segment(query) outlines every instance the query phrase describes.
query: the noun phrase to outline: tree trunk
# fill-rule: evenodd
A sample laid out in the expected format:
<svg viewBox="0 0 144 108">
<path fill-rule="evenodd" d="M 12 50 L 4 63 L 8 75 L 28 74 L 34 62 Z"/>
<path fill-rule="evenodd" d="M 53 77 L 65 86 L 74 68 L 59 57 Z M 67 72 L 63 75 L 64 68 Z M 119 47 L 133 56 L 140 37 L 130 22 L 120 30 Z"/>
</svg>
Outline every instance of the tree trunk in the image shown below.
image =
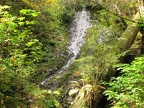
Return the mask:
<svg viewBox="0 0 144 108">
<path fill-rule="evenodd" d="M 118 48 L 118 53 L 117 51 L 118 54 L 121 53 L 130 48 L 134 41 L 137 35 L 137 34 L 140 30 L 140 25 L 139 27 L 138 23 L 134 23 L 140 21 L 141 17 L 140 13 L 138 12 L 135 16 L 133 20 L 134 21 L 136 21 L 131 23 L 130 23 L 126 30 L 125 30 L 119 39 L 117 44 L 116 45 L 117 50 Z"/>
</svg>

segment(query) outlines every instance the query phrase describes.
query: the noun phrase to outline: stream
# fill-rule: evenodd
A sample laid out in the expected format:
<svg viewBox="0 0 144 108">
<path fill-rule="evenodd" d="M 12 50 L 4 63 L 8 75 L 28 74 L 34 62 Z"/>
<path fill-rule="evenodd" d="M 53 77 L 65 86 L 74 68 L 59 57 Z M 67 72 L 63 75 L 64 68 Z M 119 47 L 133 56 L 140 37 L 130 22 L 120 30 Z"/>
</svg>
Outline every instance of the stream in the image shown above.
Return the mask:
<svg viewBox="0 0 144 108">
<path fill-rule="evenodd" d="M 82 46 L 85 42 L 86 29 L 92 27 L 91 23 L 90 22 L 90 12 L 86 11 L 86 8 L 83 8 L 82 11 L 76 13 L 74 17 L 74 20 L 72 22 L 69 36 L 69 40 L 70 40 L 67 47 L 68 49 L 69 55 L 69 59 L 65 65 L 59 70 L 48 76 L 49 77 L 45 79 L 41 82 L 41 86 L 47 86 L 47 82 L 48 83 L 52 80 L 50 79 L 56 78 L 55 80 L 57 81 L 59 79 L 65 74 L 67 69 L 72 65 L 74 61 L 77 57 L 79 53 Z M 54 84 L 49 87 L 47 88 L 50 88 L 52 90 L 56 88 L 56 83 L 52 83 Z"/>
</svg>

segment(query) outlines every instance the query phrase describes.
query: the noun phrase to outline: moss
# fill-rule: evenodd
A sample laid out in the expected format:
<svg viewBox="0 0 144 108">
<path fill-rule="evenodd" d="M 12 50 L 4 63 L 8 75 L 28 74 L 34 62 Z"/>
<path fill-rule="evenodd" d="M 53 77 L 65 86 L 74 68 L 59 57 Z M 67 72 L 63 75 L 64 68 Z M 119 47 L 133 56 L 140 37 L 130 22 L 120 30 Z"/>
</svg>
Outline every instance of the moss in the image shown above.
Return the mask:
<svg viewBox="0 0 144 108">
<path fill-rule="evenodd" d="M 13 97 L 9 97 L 7 96 L 4 102 L 4 106 L 7 108 L 16 108 L 18 106 L 19 102 L 19 100 Z"/>
</svg>

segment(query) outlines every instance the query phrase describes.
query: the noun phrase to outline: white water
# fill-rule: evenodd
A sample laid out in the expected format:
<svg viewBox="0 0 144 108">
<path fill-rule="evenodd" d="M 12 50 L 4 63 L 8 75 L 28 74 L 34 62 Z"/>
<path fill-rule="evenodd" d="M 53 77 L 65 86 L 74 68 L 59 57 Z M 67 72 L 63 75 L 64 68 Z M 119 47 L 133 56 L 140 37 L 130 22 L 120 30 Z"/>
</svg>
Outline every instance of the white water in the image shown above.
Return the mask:
<svg viewBox="0 0 144 108">
<path fill-rule="evenodd" d="M 84 38 L 86 34 L 86 29 L 91 27 L 92 26 L 90 22 L 90 13 L 87 11 L 86 10 L 84 7 L 83 10 L 81 12 L 77 12 L 74 17 L 75 18 L 73 22 L 72 21 L 72 25 L 70 31 L 70 36 L 69 34 L 70 40 L 68 44 L 68 50 L 70 57 L 66 65 L 65 65 L 57 72 L 60 74 L 65 73 L 63 72 L 69 68 L 69 67 L 74 61 L 78 55 L 82 46 L 85 42 L 85 38 Z M 52 76 L 44 80 L 41 84 L 42 85 L 43 85 L 47 82 L 51 80 L 50 79 L 55 75 L 52 75 Z M 60 78 L 61 76 L 62 75 L 57 75 L 57 78 Z"/>
<path fill-rule="evenodd" d="M 74 61 L 78 55 L 82 46 L 85 42 L 85 38 L 84 38 L 86 34 L 86 29 L 91 27 L 92 26 L 90 22 L 90 13 L 87 11 L 86 10 L 84 7 L 83 10 L 81 12 L 77 12 L 75 15 L 75 18 L 73 22 L 72 21 L 72 25 L 70 31 L 70 41 L 68 45 L 68 47 L 69 55 L 71 56 L 69 60 L 65 66 L 63 66 L 63 69 L 67 69 Z"/>
</svg>

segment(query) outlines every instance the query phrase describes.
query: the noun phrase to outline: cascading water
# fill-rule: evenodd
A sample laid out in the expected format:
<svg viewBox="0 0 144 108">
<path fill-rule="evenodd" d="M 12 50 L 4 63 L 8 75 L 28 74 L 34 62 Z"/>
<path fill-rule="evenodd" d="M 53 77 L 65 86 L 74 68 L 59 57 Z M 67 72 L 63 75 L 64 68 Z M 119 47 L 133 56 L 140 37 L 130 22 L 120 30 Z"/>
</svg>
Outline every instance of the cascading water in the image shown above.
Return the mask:
<svg viewBox="0 0 144 108">
<path fill-rule="evenodd" d="M 66 65 L 63 66 L 60 70 L 56 72 L 48 78 L 44 80 L 41 84 L 42 86 L 45 85 L 46 82 L 49 82 L 54 75 L 55 74 L 57 73 L 56 77 L 59 78 L 63 76 L 61 74 L 63 73 L 64 75 L 65 69 L 66 71 L 69 67 L 74 61 L 78 55 L 80 50 L 82 46 L 85 42 L 84 36 L 86 35 L 86 29 L 91 27 L 92 26 L 90 22 L 90 13 L 87 11 L 86 10 L 84 7 L 81 12 L 78 12 L 76 13 L 74 21 L 73 20 L 72 25 L 70 31 L 70 42 L 68 44 L 68 49 L 70 57 Z"/>
<path fill-rule="evenodd" d="M 86 35 L 86 29 L 91 27 L 90 18 L 90 14 L 87 10 L 86 12 L 86 8 L 83 8 L 81 12 L 77 12 L 75 16 L 75 20 L 72 23 L 72 25 L 70 31 L 70 41 L 68 45 L 68 48 L 70 56 L 71 56 L 69 60 L 65 66 L 62 68 L 66 69 L 70 66 L 78 55 L 81 48 L 81 47 L 85 42 L 84 36 Z"/>
</svg>

